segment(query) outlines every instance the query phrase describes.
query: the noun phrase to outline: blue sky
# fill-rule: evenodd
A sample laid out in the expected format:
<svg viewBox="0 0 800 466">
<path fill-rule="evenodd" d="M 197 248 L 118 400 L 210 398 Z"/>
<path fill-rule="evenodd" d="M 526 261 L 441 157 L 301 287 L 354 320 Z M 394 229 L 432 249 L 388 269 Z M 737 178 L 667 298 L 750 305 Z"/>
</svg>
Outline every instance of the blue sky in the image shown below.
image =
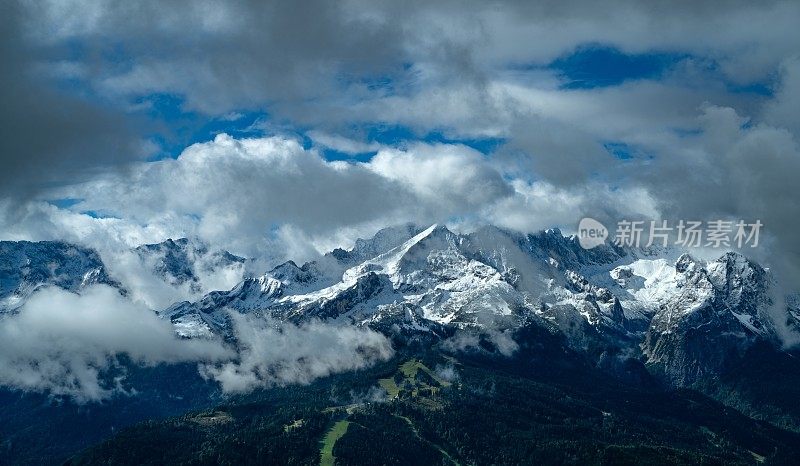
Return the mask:
<svg viewBox="0 0 800 466">
<path fill-rule="evenodd" d="M 563 81 L 562 87 L 568 89 L 588 89 L 618 85 L 630 80 L 640 80 L 645 79 L 658 80 L 674 66 L 690 56 L 685 53 L 652 52 L 632 54 L 627 54 L 611 46 L 598 44 L 585 44 L 550 63 L 547 68 L 556 72 Z"/>
</svg>

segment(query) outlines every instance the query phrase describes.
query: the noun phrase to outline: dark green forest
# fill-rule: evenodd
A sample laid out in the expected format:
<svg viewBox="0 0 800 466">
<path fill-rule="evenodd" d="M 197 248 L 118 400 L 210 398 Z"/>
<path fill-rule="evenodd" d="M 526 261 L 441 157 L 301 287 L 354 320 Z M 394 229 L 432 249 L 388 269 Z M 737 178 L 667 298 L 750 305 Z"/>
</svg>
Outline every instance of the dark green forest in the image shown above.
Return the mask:
<svg viewBox="0 0 800 466">
<path fill-rule="evenodd" d="M 218 406 L 161 421 L 148 421 L 123 430 L 111 439 L 71 457 L 68 464 L 319 464 L 326 435 L 334 429 L 345 430 L 332 446 L 332 461 L 339 465 L 482 464 L 796 464 L 800 455 L 800 434 L 745 415 L 694 390 L 671 391 L 649 386 L 633 386 L 615 381 L 568 355 L 534 353 L 523 350 L 515 358 L 500 358 L 484 353 L 449 355 L 433 350 L 405 348 L 393 360 L 364 371 L 328 377 L 307 386 L 274 388 L 230 399 Z M 383 386 L 383 400 L 366 397 Z"/>
</svg>

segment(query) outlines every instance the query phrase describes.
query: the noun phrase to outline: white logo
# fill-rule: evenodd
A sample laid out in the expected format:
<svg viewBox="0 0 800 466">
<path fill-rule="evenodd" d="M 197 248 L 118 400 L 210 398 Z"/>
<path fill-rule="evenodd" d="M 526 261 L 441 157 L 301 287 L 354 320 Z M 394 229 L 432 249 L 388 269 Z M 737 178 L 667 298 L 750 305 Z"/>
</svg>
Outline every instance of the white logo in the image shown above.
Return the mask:
<svg viewBox="0 0 800 466">
<path fill-rule="evenodd" d="M 597 220 L 587 217 L 580 220 L 578 227 L 578 238 L 580 246 L 586 249 L 591 249 L 605 243 L 605 241 L 608 236 L 608 230 Z"/>
</svg>

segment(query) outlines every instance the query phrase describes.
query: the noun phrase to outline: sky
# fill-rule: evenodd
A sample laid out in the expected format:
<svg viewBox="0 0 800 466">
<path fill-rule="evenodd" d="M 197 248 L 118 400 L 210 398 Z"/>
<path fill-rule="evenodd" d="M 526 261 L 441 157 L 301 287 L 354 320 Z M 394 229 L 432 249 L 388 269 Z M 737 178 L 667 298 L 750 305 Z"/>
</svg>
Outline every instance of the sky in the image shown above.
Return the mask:
<svg viewBox="0 0 800 466">
<path fill-rule="evenodd" d="M 432 2 L 341 1 L 273 2 L 8 0 L 0 5 L 0 228 L 0 240 L 62 239 L 109 251 L 188 235 L 243 256 L 300 262 L 396 223 L 441 223 L 465 231 L 485 223 L 526 232 L 555 226 L 571 232 L 586 215 L 608 224 L 631 218 L 686 220 L 740 219 L 764 222 L 763 247 L 751 253 L 795 284 L 800 277 L 800 248 L 796 241 L 800 218 L 796 179 L 800 173 L 800 3 L 793 1 L 653 1 Z"/>
</svg>

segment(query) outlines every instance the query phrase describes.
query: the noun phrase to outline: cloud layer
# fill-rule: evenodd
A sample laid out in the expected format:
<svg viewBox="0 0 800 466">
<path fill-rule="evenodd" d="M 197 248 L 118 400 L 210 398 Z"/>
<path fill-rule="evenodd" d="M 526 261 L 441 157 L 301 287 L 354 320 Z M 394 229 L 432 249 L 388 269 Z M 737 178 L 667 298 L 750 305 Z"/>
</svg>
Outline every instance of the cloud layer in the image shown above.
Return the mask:
<svg viewBox="0 0 800 466">
<path fill-rule="evenodd" d="M 392 356 L 393 350 L 387 338 L 371 330 L 337 326 L 316 322 L 299 327 L 289 324 L 279 324 L 233 314 L 238 352 L 217 340 L 181 339 L 177 337 L 171 324 L 143 306 L 124 298 L 114 289 L 101 284 L 87 288 L 81 296 L 55 288 L 41 289 L 14 315 L 4 316 L 0 322 L 0 386 L 68 397 L 79 403 L 92 402 L 125 393 L 125 367 L 118 359 L 123 355 L 135 364 L 150 366 L 183 362 L 197 363 L 202 375 L 218 383 L 225 392 L 243 392 L 266 386 L 309 383 L 317 378 L 344 371 L 360 369 Z"/>
<path fill-rule="evenodd" d="M 124 298 L 114 288 L 98 285 L 86 290 L 81 296 L 55 288 L 40 290 L 21 308 L 17 315 L 3 317 L 0 324 L 0 384 L 25 390 L 44 391 L 56 395 L 66 395 L 80 402 L 95 401 L 108 397 L 119 388 L 110 380 L 103 373 L 116 365 L 116 357 L 124 353 L 136 363 L 148 365 L 193 361 L 213 361 L 231 357 L 231 353 L 217 342 L 197 340 L 181 340 L 175 334 L 170 323 L 160 319 L 151 311 Z"/>
<path fill-rule="evenodd" d="M 341 372 L 362 369 L 380 361 L 388 360 L 394 353 L 389 340 L 378 332 L 365 328 L 359 328 L 349 325 L 340 326 L 318 322 L 313 322 L 297 326 L 289 324 L 259 320 L 240 315 L 233 315 L 240 353 L 238 360 L 218 365 L 206 365 L 201 372 L 220 383 L 224 392 L 233 393 L 250 391 L 255 388 L 292 384 L 306 384 L 318 378 Z"/>
</svg>

